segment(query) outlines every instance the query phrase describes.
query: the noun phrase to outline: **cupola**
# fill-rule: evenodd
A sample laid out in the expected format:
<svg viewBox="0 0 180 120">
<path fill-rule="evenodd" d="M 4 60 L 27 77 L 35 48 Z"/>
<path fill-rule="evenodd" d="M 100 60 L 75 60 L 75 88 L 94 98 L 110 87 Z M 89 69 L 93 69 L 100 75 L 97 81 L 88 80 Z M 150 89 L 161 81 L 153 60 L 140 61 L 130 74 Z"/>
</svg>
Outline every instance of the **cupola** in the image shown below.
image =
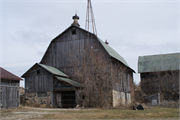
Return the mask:
<svg viewBox="0 0 180 120">
<path fill-rule="evenodd" d="M 78 17 L 76 13 L 74 17 L 73 15 L 72 19 L 75 21 L 71 24 L 74 26 L 80 27 L 78 26 L 80 26 L 78 22 L 79 18 L 79 15 Z"/>
</svg>

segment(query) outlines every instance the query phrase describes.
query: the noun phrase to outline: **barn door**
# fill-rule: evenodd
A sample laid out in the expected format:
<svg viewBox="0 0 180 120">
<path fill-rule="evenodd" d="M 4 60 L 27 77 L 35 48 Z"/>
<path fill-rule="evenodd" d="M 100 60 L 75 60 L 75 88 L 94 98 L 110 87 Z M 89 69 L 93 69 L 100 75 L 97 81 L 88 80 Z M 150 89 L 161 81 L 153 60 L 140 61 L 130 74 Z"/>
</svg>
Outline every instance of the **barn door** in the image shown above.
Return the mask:
<svg viewBox="0 0 180 120">
<path fill-rule="evenodd" d="M 57 108 L 61 108 L 62 107 L 61 100 L 61 93 L 59 92 L 60 93 L 56 93 L 56 98 Z"/>
</svg>

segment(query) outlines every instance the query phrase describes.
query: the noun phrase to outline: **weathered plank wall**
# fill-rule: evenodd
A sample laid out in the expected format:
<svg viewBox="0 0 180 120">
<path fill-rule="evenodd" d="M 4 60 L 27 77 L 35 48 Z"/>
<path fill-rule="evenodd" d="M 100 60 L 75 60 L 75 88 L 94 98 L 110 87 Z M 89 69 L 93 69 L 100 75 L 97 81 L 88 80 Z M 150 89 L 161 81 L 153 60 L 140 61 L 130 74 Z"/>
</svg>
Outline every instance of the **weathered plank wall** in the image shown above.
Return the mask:
<svg viewBox="0 0 180 120">
<path fill-rule="evenodd" d="M 133 78 L 132 74 L 133 75 L 132 71 L 131 71 L 126 67 L 119 62 L 114 62 L 116 61 L 112 62 L 111 67 L 113 78 L 114 83 L 113 86 L 114 84 L 113 89 L 115 90 L 123 92 L 123 91 L 130 92 L 131 90 L 131 88 L 130 83 L 134 80 L 131 78 Z"/>
<path fill-rule="evenodd" d="M 88 38 L 88 33 L 80 29 L 78 29 L 75 27 L 71 27 L 71 29 L 70 29 L 54 40 L 52 41 L 47 50 L 45 54 L 40 63 L 44 64 L 45 63 L 50 66 L 56 67 L 57 68 L 68 75 L 72 78 L 73 76 L 74 67 L 72 66 L 73 60 L 73 58 L 77 58 L 80 60 L 82 60 L 83 51 L 86 49 L 98 49 L 102 52 L 104 51 L 106 54 L 108 59 L 110 59 L 110 58 L 107 53 L 98 40 L 96 40 L 92 34 L 91 35 L 90 33 Z M 76 30 L 76 35 L 74 35 L 72 34 L 72 30 Z M 76 65 L 79 66 L 79 64 Z"/>
<path fill-rule="evenodd" d="M 0 89 L 0 93 L 1 97 L 0 95 L 1 107 L 4 108 L 15 108 L 19 107 L 20 102 L 19 89 L 19 80 L 6 80 L 2 79 L 1 82 Z"/>
<path fill-rule="evenodd" d="M 32 69 L 32 70 L 28 72 L 26 76 L 25 77 L 25 86 L 26 88 L 25 93 L 40 92 L 52 92 L 53 90 L 53 77 L 50 73 L 46 71 L 42 68 L 38 66 L 33 68 Z M 39 73 L 36 72 L 39 71 Z"/>
</svg>

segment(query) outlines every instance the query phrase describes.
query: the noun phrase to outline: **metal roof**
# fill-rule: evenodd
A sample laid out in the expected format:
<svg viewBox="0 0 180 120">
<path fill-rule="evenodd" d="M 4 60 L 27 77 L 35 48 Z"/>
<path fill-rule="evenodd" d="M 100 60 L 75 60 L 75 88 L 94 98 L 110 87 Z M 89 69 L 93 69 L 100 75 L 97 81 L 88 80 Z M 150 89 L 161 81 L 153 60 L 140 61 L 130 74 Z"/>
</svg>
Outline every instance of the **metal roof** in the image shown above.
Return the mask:
<svg viewBox="0 0 180 120">
<path fill-rule="evenodd" d="M 170 54 L 166 54 L 156 55 L 143 56 L 139 56 L 138 63 L 138 73 L 152 72 L 163 71 L 176 70 L 180 70 L 180 53 L 174 53 Z"/>
<path fill-rule="evenodd" d="M 1 67 L 0 68 L 0 74 L 1 78 L 5 79 L 16 80 L 23 80 L 23 79 L 17 76 L 10 72 L 6 70 Z"/>
<path fill-rule="evenodd" d="M 59 70 L 57 68 L 46 65 L 37 63 L 38 65 L 42 67 L 48 71 L 52 74 L 65 77 L 70 77 Z"/>
<path fill-rule="evenodd" d="M 57 79 L 64 82 L 68 83 L 76 87 L 81 87 L 83 86 L 79 83 L 68 78 L 60 77 L 56 76 Z"/>
<path fill-rule="evenodd" d="M 106 50 L 110 56 L 118 60 L 131 69 L 127 63 L 122 56 L 121 56 L 112 48 L 104 42 L 99 38 L 98 38 L 100 42 Z"/>
</svg>

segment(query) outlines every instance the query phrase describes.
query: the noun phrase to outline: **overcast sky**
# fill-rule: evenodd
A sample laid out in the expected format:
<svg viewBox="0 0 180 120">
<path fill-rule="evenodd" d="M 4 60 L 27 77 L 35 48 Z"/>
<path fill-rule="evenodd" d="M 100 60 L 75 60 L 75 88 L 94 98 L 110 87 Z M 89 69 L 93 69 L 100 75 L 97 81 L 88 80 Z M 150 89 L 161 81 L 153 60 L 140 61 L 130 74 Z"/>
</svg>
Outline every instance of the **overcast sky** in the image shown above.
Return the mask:
<svg viewBox="0 0 180 120">
<path fill-rule="evenodd" d="M 106 40 L 108 41 L 110 46 L 114 49 L 124 58 L 131 68 L 135 70 L 137 74 L 134 74 L 134 80 L 137 84 L 140 80 L 137 68 L 138 56 L 174 53 L 180 52 L 179 25 L 180 4 L 179 0 L 123 0 L 92 0 L 93 11 L 94 13 L 98 37 L 105 41 Z M 72 17 L 77 9 L 78 16 L 80 17 L 79 23 L 81 28 L 85 28 L 87 0 L 1 0 L 1 25 L 0 57 L 0 66 L 13 73 L 18 76 L 20 76 L 28 70 L 33 65 L 41 60 L 51 40 L 61 33 L 73 23 Z M 23 86 L 25 82 L 21 82 L 21 86 Z"/>
</svg>

